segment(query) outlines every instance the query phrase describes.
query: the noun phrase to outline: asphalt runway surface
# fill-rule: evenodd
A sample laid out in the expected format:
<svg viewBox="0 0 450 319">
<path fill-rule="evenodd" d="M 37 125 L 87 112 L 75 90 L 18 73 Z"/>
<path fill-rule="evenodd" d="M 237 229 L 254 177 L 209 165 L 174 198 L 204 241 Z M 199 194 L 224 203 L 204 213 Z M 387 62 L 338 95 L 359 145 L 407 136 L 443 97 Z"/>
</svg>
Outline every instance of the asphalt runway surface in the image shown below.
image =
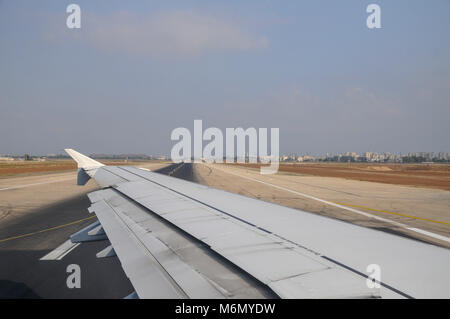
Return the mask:
<svg viewBox="0 0 450 319">
<path fill-rule="evenodd" d="M 90 201 L 85 194 L 78 194 L 72 198 L 58 203 L 40 208 L 34 211 L 0 224 L 0 298 L 4 299 L 29 298 L 123 298 L 135 291 L 122 269 L 118 258 L 96 258 L 96 253 L 110 245 L 108 240 L 82 243 L 60 260 L 39 260 L 44 256 L 69 239 L 70 235 L 96 221 L 96 217 L 87 211 Z M 72 264 L 80 265 L 81 274 L 80 279 L 81 288 L 68 288 L 66 282 L 69 275 L 66 268 Z M 173 172 L 172 176 L 190 179 L 193 173 L 188 166 Z M 179 164 L 174 164 L 155 171 L 165 174 L 171 173 Z M 75 178 L 72 183 L 77 183 Z M 0 191 L 0 196 L 4 196 Z"/>
</svg>

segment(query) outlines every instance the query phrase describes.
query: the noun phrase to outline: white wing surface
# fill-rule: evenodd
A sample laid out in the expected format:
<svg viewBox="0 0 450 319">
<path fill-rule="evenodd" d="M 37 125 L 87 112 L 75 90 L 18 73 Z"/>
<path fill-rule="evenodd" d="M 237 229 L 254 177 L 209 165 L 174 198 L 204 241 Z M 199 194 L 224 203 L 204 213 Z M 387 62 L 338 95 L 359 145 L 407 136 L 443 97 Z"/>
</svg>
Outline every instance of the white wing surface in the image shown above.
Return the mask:
<svg viewBox="0 0 450 319">
<path fill-rule="evenodd" d="M 142 298 L 325 298 L 449 298 L 450 276 L 446 275 L 450 267 L 450 255 L 447 249 L 380 231 L 226 192 L 168 176 L 132 167 L 105 166 L 71 149 L 68 153 L 78 162 L 81 169 L 86 169 L 103 189 L 89 194 L 92 205 L 89 210 L 97 215 L 102 228 L 93 231 L 95 225 L 72 236 L 72 240 L 109 239 L 112 246 L 100 255 L 117 255 L 138 296 Z M 381 271 L 380 289 L 368 284 L 368 265 L 377 264 Z"/>
</svg>

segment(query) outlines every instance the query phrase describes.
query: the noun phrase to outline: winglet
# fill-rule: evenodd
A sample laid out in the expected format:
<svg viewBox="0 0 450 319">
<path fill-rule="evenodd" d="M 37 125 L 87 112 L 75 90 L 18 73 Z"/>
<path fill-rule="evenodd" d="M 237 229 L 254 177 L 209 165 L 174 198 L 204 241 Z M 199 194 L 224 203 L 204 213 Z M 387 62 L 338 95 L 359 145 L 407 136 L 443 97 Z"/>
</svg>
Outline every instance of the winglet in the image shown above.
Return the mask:
<svg viewBox="0 0 450 319">
<path fill-rule="evenodd" d="M 72 149 L 65 149 L 66 152 L 77 162 L 78 166 L 78 168 L 81 168 L 85 170 L 89 170 L 98 168 L 103 166 L 105 165 L 88 157 Z"/>
<path fill-rule="evenodd" d="M 88 157 L 72 149 L 65 149 L 66 152 L 76 161 L 78 165 L 78 169 L 77 184 L 80 185 L 85 185 L 90 178 L 94 175 L 98 168 L 105 165 Z"/>
</svg>

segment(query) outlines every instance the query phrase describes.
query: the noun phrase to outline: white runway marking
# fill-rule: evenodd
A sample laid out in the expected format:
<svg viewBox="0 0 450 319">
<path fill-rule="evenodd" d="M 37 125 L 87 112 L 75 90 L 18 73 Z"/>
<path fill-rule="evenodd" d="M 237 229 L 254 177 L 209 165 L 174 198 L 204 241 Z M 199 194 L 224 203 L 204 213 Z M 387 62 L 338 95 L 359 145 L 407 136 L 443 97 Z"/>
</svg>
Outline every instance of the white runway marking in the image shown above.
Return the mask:
<svg viewBox="0 0 450 319">
<path fill-rule="evenodd" d="M 349 211 L 371 218 L 375 219 L 395 225 L 418 233 L 438 239 L 443 241 L 450 242 L 450 238 L 430 232 L 415 228 L 410 227 L 407 225 L 393 221 L 389 219 L 384 218 L 360 211 L 356 209 L 348 207 L 331 202 L 306 194 L 302 193 L 280 186 L 265 182 L 260 180 L 245 176 L 234 173 L 215 167 L 217 169 L 223 172 L 240 177 L 263 184 L 282 190 L 293 193 L 297 195 L 318 201 L 323 203 L 329 205 L 343 209 Z"/>
<path fill-rule="evenodd" d="M 72 243 L 69 238 L 69 240 L 68 240 L 40 259 L 41 260 L 60 260 L 68 254 L 77 247 L 81 243 Z"/>
<path fill-rule="evenodd" d="M 59 182 L 66 181 L 74 178 L 72 177 L 70 178 L 68 178 L 59 180 L 43 182 L 30 184 L 23 185 L 10 187 L 5 188 L 1 188 L 0 191 L 10 190 L 15 189 L 19 189 L 33 186 L 47 184 Z"/>
<path fill-rule="evenodd" d="M 450 239 L 447 237 L 430 232 L 426 231 L 420 229 L 407 227 L 409 230 L 417 232 L 425 235 L 428 236 L 444 241 L 450 242 Z"/>
</svg>

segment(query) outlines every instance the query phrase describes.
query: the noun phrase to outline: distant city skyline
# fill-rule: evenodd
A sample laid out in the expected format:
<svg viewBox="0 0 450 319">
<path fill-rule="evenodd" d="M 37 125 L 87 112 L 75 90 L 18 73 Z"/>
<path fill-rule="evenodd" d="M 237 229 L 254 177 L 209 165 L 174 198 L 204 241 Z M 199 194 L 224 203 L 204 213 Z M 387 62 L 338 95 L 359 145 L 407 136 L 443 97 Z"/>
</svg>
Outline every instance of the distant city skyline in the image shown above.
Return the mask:
<svg viewBox="0 0 450 319">
<path fill-rule="evenodd" d="M 325 155 L 298 155 L 294 154 L 290 155 L 282 155 L 280 159 L 282 161 L 293 161 L 297 162 L 318 161 L 338 161 L 343 162 L 347 161 L 362 162 L 409 162 L 440 161 L 449 161 L 450 159 L 449 152 L 440 152 L 436 153 L 432 152 L 418 152 L 398 153 L 382 152 L 384 153 L 370 152 L 364 152 L 359 154 L 355 152 L 346 152 L 344 153 L 332 154 L 328 153 Z"/>
<path fill-rule="evenodd" d="M 359 154 L 355 152 L 348 152 L 332 154 L 327 152 L 325 155 L 316 155 L 296 153 L 286 154 L 281 154 L 279 158 L 279 162 L 305 162 L 314 161 L 345 162 L 349 161 L 356 162 L 394 162 L 398 163 L 407 162 L 417 162 L 438 161 L 446 162 L 450 161 L 450 152 L 418 152 L 398 153 L 382 152 L 384 153 L 370 152 L 364 152 Z M 155 159 L 162 160 L 171 160 L 170 156 L 165 154 L 95 154 L 89 154 L 90 157 L 98 159 L 130 159 L 151 160 Z M 58 154 L 54 154 L 38 155 L 34 154 L 14 155 L 4 155 L 0 154 L 0 161 L 10 161 L 16 159 L 38 158 L 42 159 L 47 158 L 71 158 L 65 153 Z M 248 161 L 248 153 L 246 153 L 244 158 Z M 224 158 L 224 162 L 227 160 Z"/>
<path fill-rule="evenodd" d="M 283 156 L 306 156 L 321 157 L 343 155 L 349 155 L 354 154 L 361 155 L 369 153 L 372 154 L 387 154 L 409 156 L 421 156 L 425 154 L 439 156 L 439 154 L 450 154 L 450 150 L 448 151 L 444 151 L 432 151 L 428 152 L 420 151 L 396 152 L 395 151 L 391 152 L 387 151 L 377 152 L 371 151 L 355 152 L 351 151 L 337 152 L 330 152 L 316 153 L 297 151 L 280 153 L 280 157 Z M 91 156 L 98 157 L 104 156 L 109 157 L 117 157 L 129 155 L 136 156 L 165 156 L 170 157 L 170 153 L 155 153 L 149 152 L 127 153 L 120 152 L 116 153 L 100 153 L 95 152 L 91 153 L 87 153 Z M 68 157 L 68 155 L 63 151 L 51 153 L 44 153 L 38 152 L 34 153 L 30 152 L 20 153 L 8 153 L 0 151 L 0 157 L 8 156 L 17 157 L 23 157 L 25 153 L 31 156 L 42 157 L 57 157 L 61 156 Z"/>
</svg>

